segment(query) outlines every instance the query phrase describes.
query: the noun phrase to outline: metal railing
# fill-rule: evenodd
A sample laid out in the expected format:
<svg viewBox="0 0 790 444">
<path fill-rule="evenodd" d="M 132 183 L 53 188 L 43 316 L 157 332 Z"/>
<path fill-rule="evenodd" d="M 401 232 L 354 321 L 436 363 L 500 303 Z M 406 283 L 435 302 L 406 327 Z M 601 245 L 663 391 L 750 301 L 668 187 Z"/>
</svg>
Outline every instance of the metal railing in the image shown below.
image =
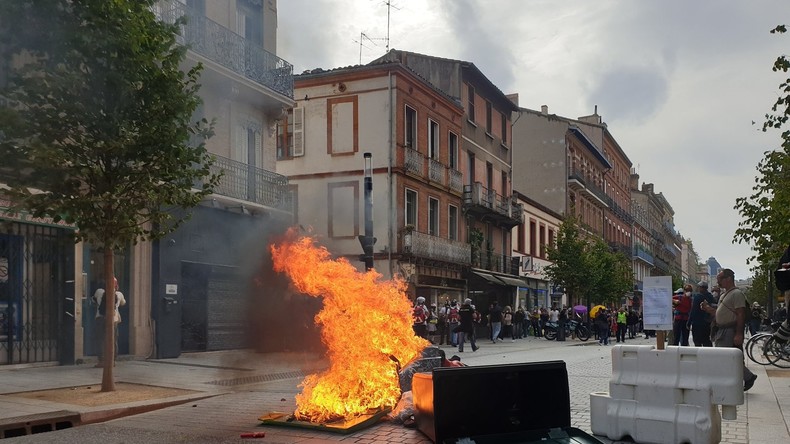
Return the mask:
<svg viewBox="0 0 790 444">
<path fill-rule="evenodd" d="M 463 176 L 461 172 L 450 168 L 448 169 L 449 175 L 449 188 L 452 190 L 460 193 L 463 192 Z"/>
<path fill-rule="evenodd" d="M 478 206 L 487 208 L 501 215 L 509 218 L 519 223 L 523 222 L 524 218 L 522 205 L 512 201 L 511 199 L 497 194 L 496 192 L 485 187 L 480 182 L 476 182 L 472 185 L 464 185 L 463 192 L 464 200 L 464 204 L 468 206 Z"/>
<path fill-rule="evenodd" d="M 187 16 L 187 23 L 181 26 L 181 34 L 177 39 L 178 43 L 230 70 L 289 98 L 293 99 L 293 65 L 264 49 L 258 44 L 244 38 L 176 0 L 161 0 L 154 5 L 153 11 L 162 22 L 173 24 L 181 17 Z"/>
<path fill-rule="evenodd" d="M 427 157 L 418 151 L 408 147 L 403 147 L 403 167 L 405 171 L 428 179 L 432 182 L 448 188 L 453 191 L 460 193 L 463 191 L 462 176 L 461 172 L 449 167 L 434 159 Z M 427 176 L 426 175 L 425 166 L 427 162 L 428 167 Z"/>
<path fill-rule="evenodd" d="M 665 271 L 669 271 L 670 269 L 669 264 L 663 260 L 655 256 L 653 264 L 654 266 L 655 267 Z"/>
<path fill-rule="evenodd" d="M 634 247 L 633 256 L 638 258 L 652 265 L 654 261 L 653 255 L 651 254 L 642 247 L 638 245 Z"/>
<path fill-rule="evenodd" d="M 472 258 L 472 265 L 475 267 L 491 271 L 518 276 L 519 276 L 520 266 L 520 257 L 516 256 L 512 256 L 490 253 L 486 251 L 477 251 Z"/>
<path fill-rule="evenodd" d="M 214 189 L 214 193 L 220 195 L 263 205 L 288 211 L 293 211 L 293 199 L 288 184 L 288 177 L 221 156 L 214 155 L 216 160 L 209 170 L 214 174 L 223 173 L 218 186 Z"/>
<path fill-rule="evenodd" d="M 445 166 L 439 162 L 433 159 L 428 158 L 429 172 L 429 179 L 430 181 L 438 183 L 443 186 L 445 185 Z"/>
<path fill-rule="evenodd" d="M 411 231 L 404 234 L 404 247 L 408 247 L 407 252 L 420 257 L 468 265 L 471 259 L 471 246 L 467 243 L 443 238 L 416 231 Z"/>
<path fill-rule="evenodd" d="M 571 168 L 568 178 L 570 179 L 579 181 L 585 188 L 588 192 L 596 196 L 600 200 L 608 205 L 610 200 L 606 193 L 590 181 L 584 178 L 581 173 Z"/>
<path fill-rule="evenodd" d="M 417 151 L 413 149 L 409 148 L 404 148 L 404 155 L 405 156 L 404 163 L 404 167 L 407 172 L 411 172 L 421 176 L 424 175 L 424 156 Z"/>
</svg>

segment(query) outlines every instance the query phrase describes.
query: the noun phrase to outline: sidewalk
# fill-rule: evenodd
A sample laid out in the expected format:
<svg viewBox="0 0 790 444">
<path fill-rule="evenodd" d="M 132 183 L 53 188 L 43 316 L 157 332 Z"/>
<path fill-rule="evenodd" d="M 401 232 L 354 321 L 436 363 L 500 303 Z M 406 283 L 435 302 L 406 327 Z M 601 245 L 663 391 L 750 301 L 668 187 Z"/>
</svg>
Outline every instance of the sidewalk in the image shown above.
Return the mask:
<svg viewBox="0 0 790 444">
<path fill-rule="evenodd" d="M 179 396 L 89 407 L 14 396 L 15 393 L 66 387 L 78 387 L 100 384 L 102 369 L 89 365 L 46 367 L 19 366 L 12 368 L 0 368 L 0 424 L 24 415 L 48 414 L 65 415 L 69 412 L 80 416 L 82 423 L 95 423 L 117 418 L 126 418 L 105 425 L 138 429 L 150 432 L 195 434 L 238 438 L 239 432 L 261 430 L 279 442 L 336 442 L 393 442 L 426 443 L 430 441 L 418 431 L 390 423 L 382 423 L 350 435 L 337 435 L 325 432 L 273 427 L 258 428 L 257 417 L 269 411 L 291 411 L 295 406 L 293 397 L 303 377 L 326 364 L 310 353 L 284 353 L 256 354 L 240 351 L 185 354 L 176 359 L 137 361 L 120 361 L 115 368 L 116 382 L 150 385 L 193 391 Z M 573 426 L 589 432 L 589 392 L 606 390 L 611 372 L 611 347 L 599 347 L 593 339 L 585 343 L 572 340 L 563 343 L 531 337 L 525 340 L 492 344 L 483 341 L 479 352 L 459 354 L 468 365 L 564 359 L 568 365 L 571 393 Z M 750 362 L 749 366 L 758 376 L 755 386 L 748 392 L 745 404 L 738 407 L 738 420 L 722 422 L 723 443 L 763 443 L 790 442 L 790 369 L 766 368 Z M 86 427 L 40 434 L 48 439 Z M 637 339 L 627 343 L 654 344 L 654 340 Z M 449 356 L 456 353 L 452 348 L 444 348 Z M 217 419 L 216 411 L 228 413 Z"/>
</svg>

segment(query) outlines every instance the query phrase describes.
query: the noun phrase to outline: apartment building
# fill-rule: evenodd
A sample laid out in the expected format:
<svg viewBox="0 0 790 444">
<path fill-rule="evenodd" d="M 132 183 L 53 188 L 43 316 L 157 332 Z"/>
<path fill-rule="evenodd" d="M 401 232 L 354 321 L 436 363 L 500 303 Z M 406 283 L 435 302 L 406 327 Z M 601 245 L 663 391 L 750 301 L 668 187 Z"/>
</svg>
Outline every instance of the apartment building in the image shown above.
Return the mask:
<svg viewBox="0 0 790 444">
<path fill-rule="evenodd" d="M 436 57 L 404 51 L 392 50 L 374 62 L 398 61 L 459 102 L 463 108 L 459 146 L 459 161 L 463 175 L 463 211 L 473 263 L 465 272 L 470 296 L 476 305 L 486 310 L 490 302 L 496 300 L 504 306 L 514 303 L 517 289 L 525 283 L 518 277 L 519 259 L 511 256 L 511 229 L 523 221 L 522 207 L 515 202 L 512 194 L 511 171 L 512 141 L 511 116 L 517 107 L 471 62 Z"/>
<path fill-rule="evenodd" d="M 378 61 L 367 65 L 329 70 L 317 69 L 295 76 L 296 105 L 278 128 L 278 171 L 287 176 L 298 196 L 296 219 L 335 255 L 345 257 L 362 271 L 366 268 L 360 256 L 363 251 L 359 237 L 364 234 L 364 184 L 367 152 L 372 189 L 373 267 L 387 279 L 398 276 L 407 280 L 410 297 L 422 296 L 438 305 L 451 300 L 463 300 L 467 291 L 464 270 L 470 265 L 471 253 L 463 217 L 463 186 L 460 160 L 463 110 L 459 103 L 398 61 Z"/>
</svg>

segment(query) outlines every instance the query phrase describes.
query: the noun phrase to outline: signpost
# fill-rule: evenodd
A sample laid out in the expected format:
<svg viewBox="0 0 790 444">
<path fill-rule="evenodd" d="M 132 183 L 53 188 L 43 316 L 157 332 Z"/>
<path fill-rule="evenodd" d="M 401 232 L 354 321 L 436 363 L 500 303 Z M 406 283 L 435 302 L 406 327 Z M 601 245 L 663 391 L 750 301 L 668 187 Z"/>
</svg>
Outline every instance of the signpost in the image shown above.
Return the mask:
<svg viewBox="0 0 790 444">
<path fill-rule="evenodd" d="M 664 350 L 665 330 L 672 330 L 672 278 L 669 276 L 652 276 L 650 277 L 645 277 L 643 283 L 643 325 L 645 330 L 656 330 L 657 349 Z"/>
</svg>

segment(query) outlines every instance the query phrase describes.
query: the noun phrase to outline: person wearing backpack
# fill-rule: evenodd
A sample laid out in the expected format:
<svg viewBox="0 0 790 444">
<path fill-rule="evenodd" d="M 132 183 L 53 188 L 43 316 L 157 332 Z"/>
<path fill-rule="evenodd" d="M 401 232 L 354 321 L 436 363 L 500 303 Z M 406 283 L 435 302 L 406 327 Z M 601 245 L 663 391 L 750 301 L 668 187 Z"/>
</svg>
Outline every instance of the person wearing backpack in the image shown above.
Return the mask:
<svg viewBox="0 0 790 444">
<path fill-rule="evenodd" d="M 449 335 L 449 342 L 451 346 L 456 347 L 458 346 L 458 329 L 460 322 L 459 308 L 456 300 L 451 300 L 450 307 L 447 312 L 447 320 Z"/>
<path fill-rule="evenodd" d="M 92 298 L 92 302 L 97 306 L 95 317 L 95 324 L 96 332 L 95 339 L 98 345 L 98 362 L 95 367 L 100 368 L 104 366 L 104 361 L 103 357 L 106 334 L 105 322 L 106 304 L 104 284 L 102 284 L 95 292 Z M 114 337 L 115 341 L 114 348 L 114 357 L 117 358 L 118 350 L 118 326 L 121 321 L 121 316 L 119 311 L 119 307 L 125 305 L 126 301 L 123 294 L 119 290 L 117 278 L 113 278 L 115 291 L 115 303 L 113 324 L 114 326 Z"/>
</svg>

